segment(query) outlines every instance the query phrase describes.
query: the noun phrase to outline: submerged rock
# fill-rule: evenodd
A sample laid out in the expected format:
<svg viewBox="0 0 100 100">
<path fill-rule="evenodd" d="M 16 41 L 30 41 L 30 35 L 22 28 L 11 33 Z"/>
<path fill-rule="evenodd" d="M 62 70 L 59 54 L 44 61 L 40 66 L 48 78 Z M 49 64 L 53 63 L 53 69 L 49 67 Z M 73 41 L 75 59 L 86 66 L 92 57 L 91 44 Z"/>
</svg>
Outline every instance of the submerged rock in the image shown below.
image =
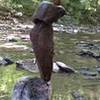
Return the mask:
<svg viewBox="0 0 100 100">
<path fill-rule="evenodd" d="M 96 77 L 90 76 L 84 76 L 84 79 L 89 80 L 93 80 L 97 81 L 100 80 L 100 76 L 94 76 Z"/>
<path fill-rule="evenodd" d="M 11 34 L 12 35 L 7 36 L 6 39 L 7 42 L 17 42 L 21 39 L 20 38 L 16 36 Z"/>
<path fill-rule="evenodd" d="M 1 57 L 0 58 L 0 65 L 6 65 L 7 62 Z"/>
<path fill-rule="evenodd" d="M 77 43 L 77 46 L 79 53 L 77 53 L 81 56 L 86 57 L 92 57 L 99 61 L 100 59 L 100 45 L 95 43 L 89 43 L 83 42 L 81 43 Z"/>
<path fill-rule="evenodd" d="M 83 49 L 83 50 L 79 52 L 79 55 L 85 57 L 93 57 L 93 52 L 91 52 L 87 50 Z"/>
<path fill-rule="evenodd" d="M 74 91 L 76 92 L 72 92 L 72 97 L 73 95 L 74 100 L 86 100 L 84 96 L 82 95 L 81 94 L 79 91 Z"/>
<path fill-rule="evenodd" d="M 59 68 L 60 72 L 71 73 L 76 73 L 77 71 L 73 68 L 69 66 L 68 66 L 62 62 L 57 61 L 56 63 Z"/>
<path fill-rule="evenodd" d="M 20 35 L 20 37 L 21 39 L 26 41 L 30 40 L 30 36 L 26 34 L 24 34 Z"/>
<path fill-rule="evenodd" d="M 35 58 L 34 59 L 30 59 L 22 60 L 16 62 L 16 68 L 18 69 L 22 69 L 32 72 L 39 72 L 38 66 Z M 65 73 L 76 73 L 76 70 L 71 67 L 70 67 L 65 64 L 61 62 L 57 62 L 59 61 L 53 63 L 53 70 L 52 71 L 56 73 L 62 73 L 60 72 Z"/>
<path fill-rule="evenodd" d="M 100 66 L 96 66 L 96 70 L 99 74 L 100 72 Z"/>
<path fill-rule="evenodd" d="M 9 65 L 14 63 L 11 59 L 7 58 L 2 58 L 7 62 L 6 65 Z"/>
<path fill-rule="evenodd" d="M 80 73 L 81 74 L 88 77 L 89 76 L 90 76 L 94 77 L 98 75 L 99 74 L 95 71 L 93 71 L 86 67 L 82 68 L 81 67 L 79 71 Z"/>
<path fill-rule="evenodd" d="M 36 61 L 36 59 L 28 59 L 26 60 L 21 60 L 16 62 L 16 69 L 22 69 L 26 70 L 30 72 L 39 72 L 38 67 Z"/>
<path fill-rule="evenodd" d="M 11 59 L 6 57 L 7 58 L 4 58 L 0 57 L 0 65 L 9 65 L 14 63 Z"/>
</svg>

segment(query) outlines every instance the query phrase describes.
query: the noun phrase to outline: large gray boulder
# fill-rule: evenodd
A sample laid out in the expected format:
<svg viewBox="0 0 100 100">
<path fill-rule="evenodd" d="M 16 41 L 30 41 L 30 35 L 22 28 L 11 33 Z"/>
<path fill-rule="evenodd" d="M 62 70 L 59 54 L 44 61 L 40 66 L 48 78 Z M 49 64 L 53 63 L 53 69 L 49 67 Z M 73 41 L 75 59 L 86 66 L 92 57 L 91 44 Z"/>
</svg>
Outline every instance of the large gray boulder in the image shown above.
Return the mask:
<svg viewBox="0 0 100 100">
<path fill-rule="evenodd" d="M 16 68 L 17 70 L 21 69 L 26 70 L 30 72 L 39 72 L 38 66 L 37 65 L 35 57 L 34 59 L 32 59 L 20 60 L 16 62 Z"/>
<path fill-rule="evenodd" d="M 51 94 L 51 85 L 49 81 L 48 83 L 43 80 L 43 79 L 35 77 L 35 78 L 30 77 L 26 76 L 27 77 L 23 77 L 18 81 L 17 82 L 14 87 L 12 95 L 12 100 L 50 100 Z"/>
</svg>

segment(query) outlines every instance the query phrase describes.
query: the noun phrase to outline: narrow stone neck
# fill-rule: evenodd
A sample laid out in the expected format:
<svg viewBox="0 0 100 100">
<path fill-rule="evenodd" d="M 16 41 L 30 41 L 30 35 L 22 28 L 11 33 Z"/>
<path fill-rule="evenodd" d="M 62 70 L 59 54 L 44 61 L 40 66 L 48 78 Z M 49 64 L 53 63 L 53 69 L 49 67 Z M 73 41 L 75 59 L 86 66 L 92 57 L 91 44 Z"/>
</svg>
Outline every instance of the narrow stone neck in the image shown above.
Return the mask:
<svg viewBox="0 0 100 100">
<path fill-rule="evenodd" d="M 47 28 L 47 29 L 50 28 L 51 29 L 52 28 L 52 24 L 47 24 L 44 22 L 39 22 L 35 24 L 36 27 L 37 25 L 39 29 L 44 28 L 42 29 Z"/>
</svg>

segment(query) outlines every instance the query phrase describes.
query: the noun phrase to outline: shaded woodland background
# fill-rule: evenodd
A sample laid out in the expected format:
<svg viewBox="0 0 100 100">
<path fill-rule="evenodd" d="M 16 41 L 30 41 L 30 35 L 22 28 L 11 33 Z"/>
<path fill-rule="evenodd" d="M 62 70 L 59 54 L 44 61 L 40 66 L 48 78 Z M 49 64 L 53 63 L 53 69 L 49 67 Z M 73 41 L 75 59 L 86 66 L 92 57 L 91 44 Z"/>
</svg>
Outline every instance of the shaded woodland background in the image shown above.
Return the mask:
<svg viewBox="0 0 100 100">
<path fill-rule="evenodd" d="M 70 23 L 85 24 L 90 24 L 95 25 L 100 24 L 100 0 L 62 0 L 62 4 L 66 9 L 67 15 L 63 18 L 62 19 L 62 23 L 66 24 Z M 38 6 L 37 5 L 42 1 L 44 0 L 0 0 L 0 9 L 7 10 L 5 11 L 10 11 L 12 13 L 15 11 L 13 10 L 20 12 L 21 12 L 25 15 L 31 17 L 29 16 L 33 16 L 32 15 Z M 49 1 L 51 0 L 47 0 Z"/>
</svg>

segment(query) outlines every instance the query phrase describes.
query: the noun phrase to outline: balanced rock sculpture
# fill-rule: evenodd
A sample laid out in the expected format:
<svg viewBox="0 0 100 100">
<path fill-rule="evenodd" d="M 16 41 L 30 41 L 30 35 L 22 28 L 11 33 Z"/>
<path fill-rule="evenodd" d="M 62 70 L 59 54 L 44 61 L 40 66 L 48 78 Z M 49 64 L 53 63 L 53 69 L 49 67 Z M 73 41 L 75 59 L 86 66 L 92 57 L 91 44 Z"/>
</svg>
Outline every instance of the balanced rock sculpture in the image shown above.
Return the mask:
<svg viewBox="0 0 100 100">
<path fill-rule="evenodd" d="M 65 14 L 65 11 L 63 7 L 58 5 L 55 5 L 49 2 L 42 2 L 39 6 L 39 7 L 36 12 L 34 16 L 33 21 L 35 24 L 35 25 L 30 34 L 30 38 L 33 46 L 34 51 L 37 61 L 38 66 L 40 71 L 41 78 L 48 82 L 49 80 L 50 82 L 52 72 L 53 62 L 54 49 L 53 36 L 53 30 L 52 23 L 55 22 L 61 17 Z"/>
<path fill-rule="evenodd" d="M 52 71 L 53 65 L 54 46 L 53 39 L 53 30 L 52 23 L 55 22 L 61 17 L 65 14 L 65 10 L 62 6 L 56 5 L 52 3 L 48 2 L 42 2 L 39 6 L 35 14 L 34 15 L 33 21 L 35 24 L 35 25 L 30 34 L 30 37 L 34 51 L 39 69 L 41 78 L 29 78 L 31 77 L 25 78 L 21 78 L 19 82 L 17 82 L 14 88 L 13 93 L 12 100 L 50 100 L 51 92 L 51 87 L 50 83 Z"/>
</svg>

